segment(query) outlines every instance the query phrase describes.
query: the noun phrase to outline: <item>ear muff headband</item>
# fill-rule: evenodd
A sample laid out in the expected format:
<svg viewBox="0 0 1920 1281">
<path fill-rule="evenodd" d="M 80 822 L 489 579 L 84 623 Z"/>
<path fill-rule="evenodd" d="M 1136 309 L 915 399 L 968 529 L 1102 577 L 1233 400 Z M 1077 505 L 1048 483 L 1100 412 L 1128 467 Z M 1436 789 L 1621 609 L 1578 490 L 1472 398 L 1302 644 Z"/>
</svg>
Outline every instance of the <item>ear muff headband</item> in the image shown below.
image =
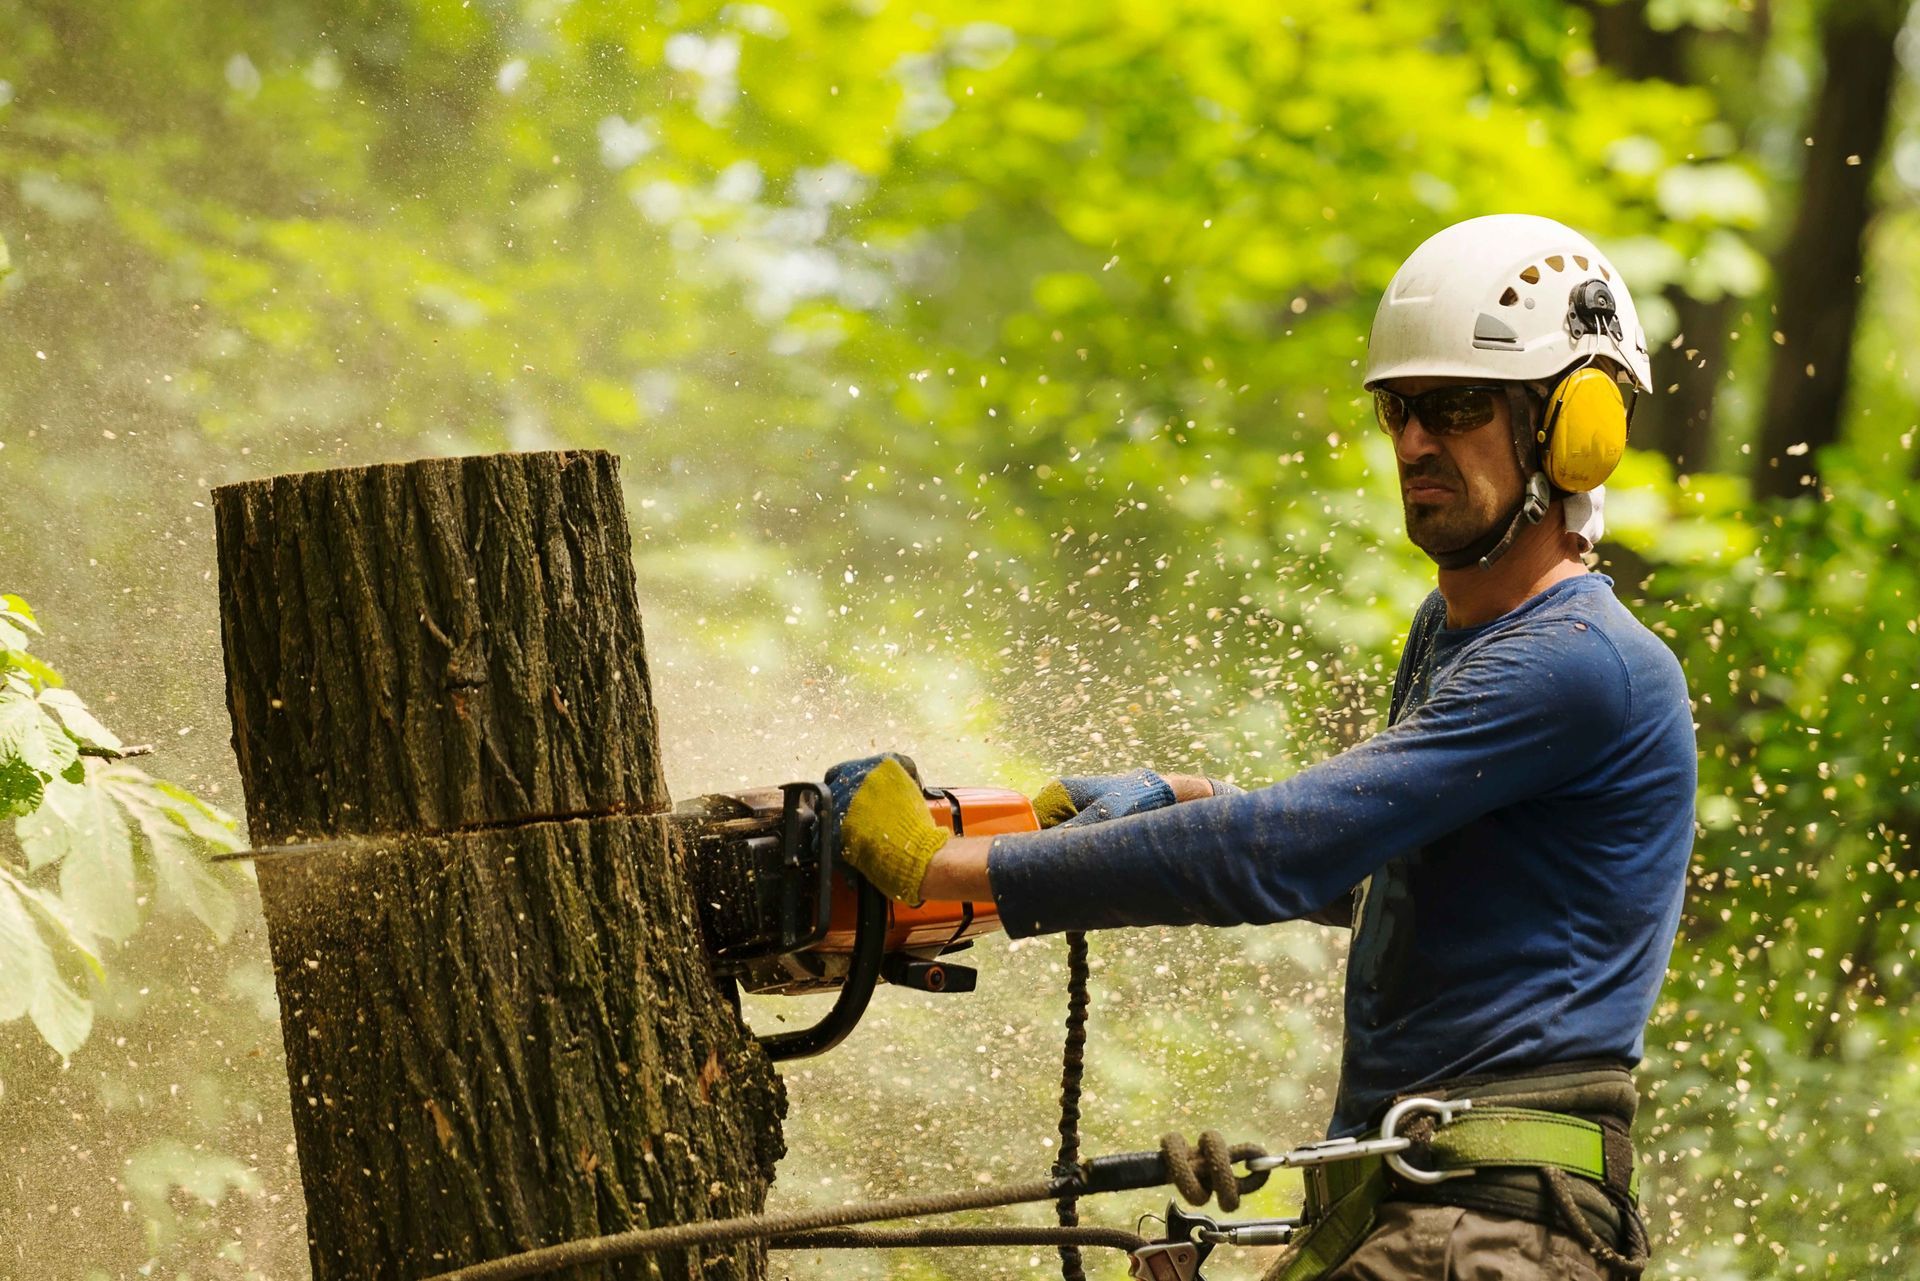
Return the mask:
<svg viewBox="0 0 1920 1281">
<path fill-rule="evenodd" d="M 1611 374 L 1593 365 L 1574 370 L 1561 380 L 1549 397 L 1538 434 L 1542 468 L 1555 487 L 1572 493 L 1588 492 L 1605 483 L 1622 457 L 1627 439 L 1629 412 L 1619 384 Z"/>
</svg>

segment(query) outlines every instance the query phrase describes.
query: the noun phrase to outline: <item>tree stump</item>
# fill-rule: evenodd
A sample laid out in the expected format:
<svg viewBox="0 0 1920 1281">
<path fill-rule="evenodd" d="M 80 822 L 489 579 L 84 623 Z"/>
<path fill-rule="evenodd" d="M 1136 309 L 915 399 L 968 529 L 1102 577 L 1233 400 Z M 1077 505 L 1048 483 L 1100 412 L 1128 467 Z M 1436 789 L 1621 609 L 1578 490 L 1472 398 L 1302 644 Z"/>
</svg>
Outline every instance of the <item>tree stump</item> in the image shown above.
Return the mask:
<svg viewBox="0 0 1920 1281">
<path fill-rule="evenodd" d="M 771 1065 L 710 978 L 664 782 L 615 458 L 586 452 L 489 456 L 296 474 L 214 491 L 229 705 L 254 846 L 297 846 L 256 860 L 277 983 L 315 1278 L 416 1277 L 570 1238 L 759 1211 L 782 1148 L 783 1091 Z M 733 1246 L 574 1270 L 570 1276 L 761 1278 L 765 1252 Z"/>
</svg>

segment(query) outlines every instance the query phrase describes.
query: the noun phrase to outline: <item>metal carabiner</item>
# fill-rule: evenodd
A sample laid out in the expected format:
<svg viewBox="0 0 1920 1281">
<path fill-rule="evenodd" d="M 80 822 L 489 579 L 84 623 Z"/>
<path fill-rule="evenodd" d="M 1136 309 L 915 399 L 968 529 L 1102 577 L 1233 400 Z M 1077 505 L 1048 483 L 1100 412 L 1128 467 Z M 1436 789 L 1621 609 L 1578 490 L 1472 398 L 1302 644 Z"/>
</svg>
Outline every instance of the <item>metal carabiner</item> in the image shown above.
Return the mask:
<svg viewBox="0 0 1920 1281">
<path fill-rule="evenodd" d="M 1472 1106 L 1471 1099 L 1443 1100 L 1426 1097 L 1415 1097 L 1395 1103 L 1384 1116 L 1380 1130 L 1380 1143 L 1398 1139 L 1398 1146 L 1385 1153 L 1386 1164 L 1396 1173 L 1415 1184 L 1434 1185 L 1453 1179 L 1471 1176 L 1478 1172 L 1476 1168 L 1464 1168 L 1452 1170 L 1424 1170 L 1409 1164 L 1403 1155 L 1411 1142 L 1397 1134 L 1400 1123 L 1408 1114 L 1418 1112 L 1436 1115 L 1440 1126 L 1448 1125 L 1457 1113 L 1469 1110 Z"/>
<path fill-rule="evenodd" d="M 1212 1227 L 1197 1230 L 1195 1236 L 1205 1244 L 1241 1247 L 1261 1247 L 1287 1245 L 1303 1224 L 1298 1217 L 1219 1222 Z"/>
<path fill-rule="evenodd" d="M 1350 1137 L 1325 1140 L 1305 1145 L 1281 1154 L 1254 1158 L 1246 1162 L 1250 1171 L 1264 1171 L 1280 1168 L 1308 1169 L 1347 1160 L 1373 1156 L 1384 1156 L 1404 1151 L 1412 1142 L 1404 1137 L 1392 1136 L 1372 1139 L 1362 1139 Z"/>
<path fill-rule="evenodd" d="M 1131 1251 L 1129 1277 L 1141 1281 L 1202 1281 L 1199 1270 L 1215 1246 L 1224 1245 L 1244 1247 L 1286 1245 L 1300 1226 L 1299 1219 L 1277 1219 L 1222 1221 L 1188 1211 L 1169 1201 L 1166 1212 L 1166 1237 Z"/>
</svg>

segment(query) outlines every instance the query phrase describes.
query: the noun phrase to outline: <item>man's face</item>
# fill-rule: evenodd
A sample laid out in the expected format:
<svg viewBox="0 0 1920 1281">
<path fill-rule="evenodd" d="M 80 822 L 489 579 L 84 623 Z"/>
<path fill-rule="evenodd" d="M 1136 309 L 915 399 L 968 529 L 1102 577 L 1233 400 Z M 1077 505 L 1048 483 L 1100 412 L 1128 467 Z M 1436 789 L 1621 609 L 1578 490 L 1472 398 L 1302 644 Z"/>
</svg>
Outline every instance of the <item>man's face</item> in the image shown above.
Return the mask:
<svg viewBox="0 0 1920 1281">
<path fill-rule="evenodd" d="M 1432 555 L 1457 551 L 1486 534 L 1519 500 L 1524 481 L 1512 442 L 1509 407 L 1505 396 L 1496 396 L 1494 417 L 1485 425 L 1461 434 L 1436 436 L 1413 413 L 1394 444 L 1408 537 L 1418 547 Z M 1445 386 L 1476 382 L 1465 378 L 1424 377 L 1391 380 L 1380 385 L 1405 397 Z"/>
</svg>

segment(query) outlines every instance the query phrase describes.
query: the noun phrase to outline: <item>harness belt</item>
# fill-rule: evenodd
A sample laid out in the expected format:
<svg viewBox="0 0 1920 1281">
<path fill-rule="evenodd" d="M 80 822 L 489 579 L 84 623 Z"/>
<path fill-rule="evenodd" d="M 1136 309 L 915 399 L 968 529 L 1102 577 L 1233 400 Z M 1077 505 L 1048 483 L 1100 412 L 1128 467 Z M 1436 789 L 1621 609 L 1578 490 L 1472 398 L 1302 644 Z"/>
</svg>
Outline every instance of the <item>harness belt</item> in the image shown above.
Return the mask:
<svg viewBox="0 0 1920 1281">
<path fill-rule="evenodd" d="M 1415 1187 L 1432 1191 L 1431 1199 L 1446 1200 L 1437 1185 L 1490 1170 L 1515 1169 L 1558 1172 L 1597 1184 L 1632 1206 L 1640 1184 L 1626 1133 L 1579 1117 L 1539 1109 L 1422 1097 L 1403 1100 L 1387 1112 L 1378 1139 L 1334 1140 L 1301 1148 L 1266 1163 L 1302 1168 L 1306 1192 L 1302 1227 L 1283 1263 L 1268 1275 L 1267 1281 L 1312 1281 L 1333 1269 L 1357 1247 L 1372 1228 L 1379 1204 Z"/>
</svg>

